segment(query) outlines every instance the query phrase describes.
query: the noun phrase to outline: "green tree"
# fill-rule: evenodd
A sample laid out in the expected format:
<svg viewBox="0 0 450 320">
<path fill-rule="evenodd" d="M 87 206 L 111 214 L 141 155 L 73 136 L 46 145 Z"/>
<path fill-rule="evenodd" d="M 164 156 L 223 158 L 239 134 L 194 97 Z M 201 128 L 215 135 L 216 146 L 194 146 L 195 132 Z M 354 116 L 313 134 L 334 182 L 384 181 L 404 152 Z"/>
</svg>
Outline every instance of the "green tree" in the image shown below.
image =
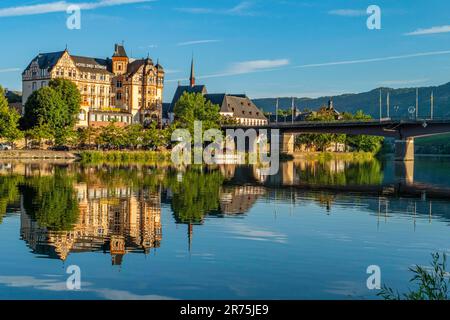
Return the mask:
<svg viewBox="0 0 450 320">
<path fill-rule="evenodd" d="M 55 140 L 56 145 L 61 145 L 65 143 L 69 132 L 72 130 L 76 122 L 76 118 L 79 112 L 81 98 L 78 90 L 75 84 L 69 80 L 57 79 L 51 81 L 49 87 L 44 87 L 32 93 L 25 105 L 25 110 L 22 122 L 23 129 L 34 129 L 37 127 L 46 126 L 50 129 L 50 133 Z"/>
<path fill-rule="evenodd" d="M 158 128 L 156 123 L 152 123 L 149 128 L 145 130 L 143 139 L 144 143 L 144 145 L 152 149 L 160 149 L 167 146 L 169 143 L 171 136 L 171 128 L 160 129 Z"/>
<path fill-rule="evenodd" d="M 314 146 L 319 151 L 325 151 L 327 147 L 328 147 L 334 143 L 343 143 L 358 151 L 377 153 L 381 148 L 384 138 L 382 137 L 359 135 L 355 136 L 339 134 L 304 134 L 296 137 L 296 146 L 304 145 L 310 148 Z M 307 119 L 309 121 L 336 121 L 336 116 L 334 112 L 323 106 L 319 111 L 310 115 Z M 341 115 L 344 121 L 367 121 L 372 119 L 370 115 L 366 115 L 363 111 L 359 110 L 354 115 L 347 112 L 342 113 Z"/>
<path fill-rule="evenodd" d="M 346 143 L 353 148 L 358 151 L 377 153 L 381 149 L 384 138 L 382 137 L 362 135 L 348 135 Z M 352 118 L 352 120 L 365 121 L 371 120 L 373 118 L 369 115 L 366 115 L 362 110 L 358 110 Z"/>
<path fill-rule="evenodd" d="M 59 79 L 54 79 L 49 82 L 49 86 L 55 90 L 60 96 L 64 104 L 65 110 L 64 114 L 65 118 L 65 127 L 73 127 L 77 122 L 77 118 L 80 112 L 80 107 L 82 99 L 79 90 L 74 82 L 70 81 L 70 80 L 58 78 Z"/>
<path fill-rule="evenodd" d="M 398 291 L 396 292 L 391 288 L 384 285 L 378 295 L 387 300 L 401 300 L 403 295 L 404 300 L 448 300 L 449 296 L 449 292 L 450 280 L 448 276 L 449 274 L 446 268 L 446 264 L 447 258 L 445 253 L 441 255 L 438 253 L 433 253 L 432 258 L 431 267 L 424 267 L 417 265 L 409 269 L 414 275 L 409 282 L 416 284 L 417 288 L 416 290 L 411 290 L 407 293 L 401 295 Z"/>
<path fill-rule="evenodd" d="M 19 138 L 23 137 L 23 135 L 19 128 L 19 123 L 20 115 L 16 111 L 9 108 L 8 102 L 4 94 L 4 90 L 0 85 L 0 138 L 6 139 L 9 142 L 13 142 Z"/>
<path fill-rule="evenodd" d="M 125 140 L 126 145 L 134 149 L 135 149 L 143 144 L 145 132 L 144 134 L 144 127 L 140 124 L 132 124 L 134 125 L 130 125 L 124 129 L 125 131 L 125 136 L 126 142 Z M 152 122 L 152 126 L 156 126 L 156 124 Z"/>
<path fill-rule="evenodd" d="M 77 143 L 79 147 L 83 147 L 87 145 L 89 146 L 93 144 L 95 140 L 99 133 L 99 129 L 91 126 L 89 126 L 85 128 L 78 128 L 76 133 L 77 135 Z"/>
<path fill-rule="evenodd" d="M 40 148 L 42 144 L 42 140 L 46 139 L 50 139 L 53 137 L 53 133 L 49 125 L 47 124 L 42 124 L 42 125 L 34 127 L 25 131 L 25 137 L 28 139 L 35 140 L 39 142 L 39 146 Z"/>
<path fill-rule="evenodd" d="M 184 93 L 175 106 L 175 110 L 176 117 L 175 121 L 177 126 L 181 128 L 188 128 L 193 136 L 194 130 L 194 121 L 202 121 L 202 127 L 203 131 L 213 128 L 220 128 L 220 125 L 222 118 L 219 112 L 220 111 L 220 107 L 206 100 L 202 94 L 198 93 Z"/>
<path fill-rule="evenodd" d="M 124 129 L 117 126 L 113 120 L 108 126 L 102 128 L 96 140 L 97 145 L 101 145 L 110 148 L 118 149 L 126 144 L 126 139 L 124 133 Z"/>
</svg>

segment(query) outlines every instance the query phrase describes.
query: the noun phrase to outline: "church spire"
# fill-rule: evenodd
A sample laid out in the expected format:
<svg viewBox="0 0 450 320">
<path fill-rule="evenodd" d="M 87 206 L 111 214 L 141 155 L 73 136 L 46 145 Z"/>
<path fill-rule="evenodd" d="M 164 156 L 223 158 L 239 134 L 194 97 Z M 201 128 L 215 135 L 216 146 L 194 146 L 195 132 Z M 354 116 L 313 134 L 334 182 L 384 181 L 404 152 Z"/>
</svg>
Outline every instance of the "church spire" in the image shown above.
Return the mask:
<svg viewBox="0 0 450 320">
<path fill-rule="evenodd" d="M 191 67 L 190 82 L 190 86 L 193 87 L 195 86 L 195 79 L 194 62 L 194 57 L 192 57 Z"/>
</svg>

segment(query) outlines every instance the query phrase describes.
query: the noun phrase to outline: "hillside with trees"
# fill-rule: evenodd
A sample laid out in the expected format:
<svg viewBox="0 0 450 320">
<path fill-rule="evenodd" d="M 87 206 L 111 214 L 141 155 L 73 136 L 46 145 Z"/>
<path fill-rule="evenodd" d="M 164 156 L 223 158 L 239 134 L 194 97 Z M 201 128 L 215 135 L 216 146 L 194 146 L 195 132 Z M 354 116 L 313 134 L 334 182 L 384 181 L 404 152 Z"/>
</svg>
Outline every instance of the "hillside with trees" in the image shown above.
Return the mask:
<svg viewBox="0 0 450 320">
<path fill-rule="evenodd" d="M 300 110 L 317 110 L 324 105 L 332 98 L 335 106 L 340 112 L 345 112 L 354 113 L 360 110 L 374 118 L 379 118 L 379 105 L 380 89 L 382 94 L 383 112 L 383 116 L 386 117 L 386 102 L 388 91 L 390 95 L 390 113 L 391 117 L 400 117 L 404 118 L 409 116 L 408 108 L 416 105 L 416 88 L 404 88 L 400 89 L 384 88 L 378 88 L 371 91 L 355 94 L 345 94 L 332 97 L 328 96 L 316 98 L 294 98 L 295 106 Z M 430 115 L 430 98 L 433 91 L 434 96 L 434 113 L 435 117 L 450 117 L 450 82 L 441 86 L 423 87 L 419 87 L 419 117 L 427 119 Z M 276 98 L 265 98 L 261 99 L 254 99 L 253 102 L 265 112 L 269 112 L 275 115 L 276 105 Z M 292 97 L 279 98 L 279 109 L 291 110 Z"/>
</svg>

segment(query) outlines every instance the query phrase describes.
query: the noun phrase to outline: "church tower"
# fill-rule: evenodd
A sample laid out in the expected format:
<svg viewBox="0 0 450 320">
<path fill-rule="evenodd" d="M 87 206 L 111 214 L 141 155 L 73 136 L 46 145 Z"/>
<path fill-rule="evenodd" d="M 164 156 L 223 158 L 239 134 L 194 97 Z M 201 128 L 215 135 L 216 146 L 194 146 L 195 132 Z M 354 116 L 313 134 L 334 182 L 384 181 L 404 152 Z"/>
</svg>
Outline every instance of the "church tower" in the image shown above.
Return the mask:
<svg viewBox="0 0 450 320">
<path fill-rule="evenodd" d="M 116 44 L 114 53 L 112 57 L 112 70 L 115 75 L 122 75 L 126 73 L 127 73 L 127 69 L 129 61 L 129 59 L 126 53 L 125 49 L 123 45 Z"/>
<path fill-rule="evenodd" d="M 193 87 L 195 86 L 195 77 L 194 62 L 194 58 L 192 58 L 191 65 L 191 69 L 190 80 L 189 78 L 190 82 L 190 86 Z"/>
</svg>

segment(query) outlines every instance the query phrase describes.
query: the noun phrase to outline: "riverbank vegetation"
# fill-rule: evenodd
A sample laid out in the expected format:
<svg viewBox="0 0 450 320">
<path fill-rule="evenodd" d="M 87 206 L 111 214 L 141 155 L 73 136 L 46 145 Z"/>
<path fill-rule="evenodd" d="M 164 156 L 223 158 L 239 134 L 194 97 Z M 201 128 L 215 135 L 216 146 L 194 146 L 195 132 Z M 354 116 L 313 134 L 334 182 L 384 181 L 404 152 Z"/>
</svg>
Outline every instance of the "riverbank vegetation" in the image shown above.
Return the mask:
<svg viewBox="0 0 450 320">
<path fill-rule="evenodd" d="M 372 152 L 339 152 L 341 153 L 335 152 L 308 152 L 310 153 L 298 154 L 297 153 L 296 158 L 303 158 L 306 160 L 316 160 L 324 162 L 333 160 L 352 161 L 358 162 L 363 161 L 369 161 L 373 160 L 376 156 L 376 154 Z"/>
<path fill-rule="evenodd" d="M 449 300 L 449 292 L 450 282 L 449 273 L 446 268 L 447 258 L 446 254 L 432 253 L 431 267 L 426 267 L 418 265 L 410 268 L 409 270 L 413 275 L 410 281 L 415 285 L 415 289 L 410 289 L 408 293 L 404 293 L 402 294 L 389 287 L 384 285 L 378 295 L 379 296 L 386 300 Z"/>
<path fill-rule="evenodd" d="M 163 128 L 157 122 L 147 125 L 135 124 L 123 127 L 114 122 L 102 127 L 75 128 L 80 110 L 81 97 L 78 88 L 73 82 L 63 79 L 51 80 L 48 87 L 44 87 L 32 93 L 24 107 L 24 114 L 22 118 L 15 112 L 9 112 L 8 104 L 3 94 L 0 95 L 0 137 L 11 142 L 25 138 L 25 147 L 40 149 L 44 148 L 64 146 L 64 149 L 89 150 L 142 151 L 165 151 L 172 147 L 171 137 L 174 130 L 181 128 L 188 129 L 193 136 L 194 121 L 201 121 L 203 131 L 213 128 L 219 128 L 224 124 L 234 123 L 233 119 L 219 115 L 220 107 L 209 102 L 200 94 L 192 94 L 186 93 L 180 98 L 175 107 L 176 117 L 174 123 Z M 327 152 L 344 151 L 376 153 L 380 150 L 383 138 L 359 135 L 355 136 L 330 134 L 305 134 L 297 136 L 295 143 L 297 148 L 308 152 Z M 146 160 L 150 155 L 133 153 L 120 156 L 116 154 L 100 155 L 93 153 L 83 153 L 82 158 L 87 159 L 105 159 L 113 161 L 127 161 L 127 159 Z M 336 112 L 327 108 L 322 108 L 317 112 L 311 113 L 309 121 L 336 121 Z M 357 120 L 361 121 L 370 120 L 369 116 L 358 110 L 354 115 L 344 112 L 338 120 Z"/>
<path fill-rule="evenodd" d="M 328 152 L 349 151 L 371 153 L 375 154 L 380 151 L 384 138 L 375 136 L 357 135 L 333 134 L 304 134 L 296 136 L 295 145 L 296 150 L 308 152 Z M 313 113 L 305 120 L 310 121 L 331 122 L 336 121 L 336 114 L 334 110 L 326 108 L 321 108 L 317 113 Z M 366 115 L 361 110 L 353 114 L 345 112 L 341 114 L 341 120 L 352 121 L 367 121 L 372 119 L 371 115 Z"/>
<path fill-rule="evenodd" d="M 163 163 L 170 161 L 170 152 L 144 151 L 109 151 L 105 152 L 97 151 L 81 151 L 79 154 L 81 162 L 86 164 L 105 163 L 137 163 L 144 162 L 148 164 L 152 164 Z"/>
</svg>

